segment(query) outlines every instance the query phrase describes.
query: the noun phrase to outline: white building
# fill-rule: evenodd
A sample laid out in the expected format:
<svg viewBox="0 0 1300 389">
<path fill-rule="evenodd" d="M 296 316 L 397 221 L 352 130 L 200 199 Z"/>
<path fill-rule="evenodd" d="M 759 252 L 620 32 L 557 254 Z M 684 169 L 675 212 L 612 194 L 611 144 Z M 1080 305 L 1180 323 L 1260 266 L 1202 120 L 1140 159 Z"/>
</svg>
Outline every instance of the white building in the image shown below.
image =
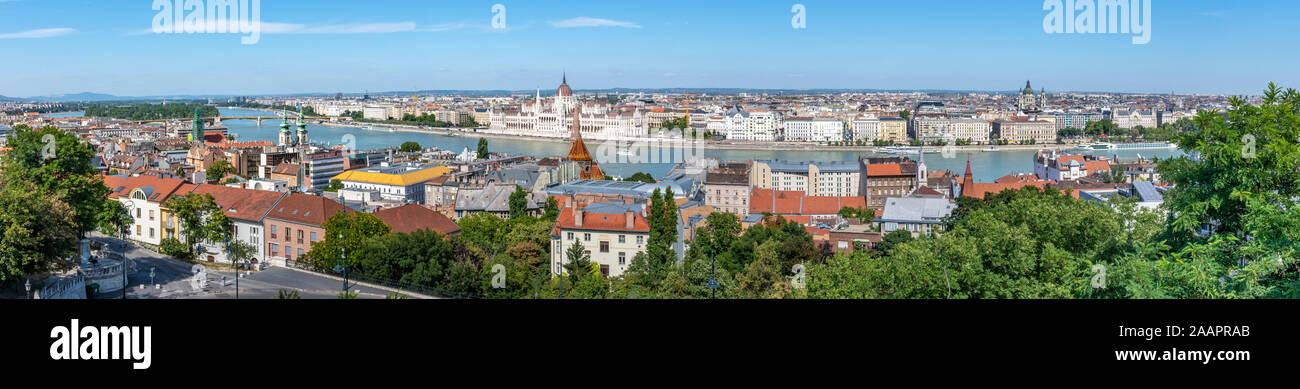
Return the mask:
<svg viewBox="0 0 1300 389">
<path fill-rule="evenodd" d="M 1155 109 L 1148 111 L 1140 111 L 1116 110 L 1112 115 L 1113 121 L 1117 128 L 1130 129 L 1139 126 L 1146 128 L 1155 128 L 1159 126 L 1159 116 Z"/>
<path fill-rule="evenodd" d="M 532 102 L 525 103 L 516 108 L 494 108 L 489 115 L 490 120 L 489 132 L 507 134 L 560 138 L 570 138 L 572 134 L 573 109 L 578 109 L 581 135 L 584 139 L 612 139 L 642 137 L 647 135 L 648 116 L 640 107 L 627 110 L 615 109 L 607 104 L 596 102 L 578 102 L 565 78 L 553 97 L 543 99 L 539 91 Z"/>
<path fill-rule="evenodd" d="M 556 223 L 555 234 L 551 236 L 551 269 L 553 276 L 569 272 L 563 267 L 568 260 L 567 252 L 576 241 L 581 244 L 590 261 L 598 267 L 600 272 L 607 277 L 621 277 L 624 272 L 638 253 L 645 251 L 650 229 L 644 213 L 644 207 L 639 204 L 607 203 L 595 203 L 582 207 L 567 207 L 562 209 Z"/>
<path fill-rule="evenodd" d="M 825 142 L 834 141 L 840 141 L 844 140 L 843 122 L 838 119 L 832 118 L 789 117 L 783 121 L 784 133 L 784 140 L 791 141 Z"/>
<path fill-rule="evenodd" d="M 385 163 L 381 166 L 347 171 L 334 177 L 342 183 L 344 189 L 355 195 L 370 196 L 366 192 L 375 192 L 380 199 L 394 202 L 409 203 L 425 203 L 424 190 L 426 182 L 450 172 L 447 166 L 389 165 Z"/>
<path fill-rule="evenodd" d="M 917 138 L 926 142 L 944 141 L 969 140 L 974 143 L 988 143 L 992 127 L 990 122 L 982 119 L 966 118 L 944 118 L 922 117 L 914 120 Z"/>
<path fill-rule="evenodd" d="M 365 119 L 380 120 L 387 120 L 391 119 L 389 107 L 385 106 L 367 106 L 362 109 L 363 116 Z"/>
<path fill-rule="evenodd" d="M 852 123 L 852 134 L 853 140 L 860 140 L 868 142 L 875 141 L 879 136 L 879 129 L 880 121 L 875 115 L 867 114 L 855 118 Z"/>
<path fill-rule="evenodd" d="M 750 172 L 750 185 L 755 188 L 802 192 L 809 196 L 860 196 L 860 187 L 861 165 L 857 163 L 841 162 L 798 162 L 775 160 L 760 160 L 753 163 Z"/>
<path fill-rule="evenodd" d="M 760 141 L 775 141 L 780 140 L 780 115 L 770 110 L 762 109 L 742 109 L 733 107 L 724 114 L 726 140 Z"/>
</svg>

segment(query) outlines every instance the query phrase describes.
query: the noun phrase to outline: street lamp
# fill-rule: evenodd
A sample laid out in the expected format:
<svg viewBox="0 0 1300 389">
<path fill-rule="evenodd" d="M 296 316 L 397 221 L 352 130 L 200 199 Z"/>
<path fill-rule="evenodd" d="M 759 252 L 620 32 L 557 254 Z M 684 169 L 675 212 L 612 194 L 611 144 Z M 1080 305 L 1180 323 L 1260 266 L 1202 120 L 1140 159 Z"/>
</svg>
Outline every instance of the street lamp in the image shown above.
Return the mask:
<svg viewBox="0 0 1300 389">
<path fill-rule="evenodd" d="M 343 241 L 343 234 L 339 233 L 338 237 L 340 241 L 341 259 L 339 263 L 332 269 L 336 272 L 342 272 L 344 276 L 343 292 L 345 297 L 349 288 L 349 284 L 347 271 L 346 254 L 346 248 Z"/>
<path fill-rule="evenodd" d="M 721 285 L 716 281 L 715 274 L 716 261 L 715 256 L 711 254 L 711 272 L 710 281 L 705 285 L 711 289 L 711 299 L 716 299 L 716 288 Z"/>
<path fill-rule="evenodd" d="M 24 284 L 25 291 L 25 295 L 30 301 L 31 297 L 31 286 L 30 279 L 29 280 L 28 278 Z"/>
<path fill-rule="evenodd" d="M 122 237 L 124 246 L 121 254 L 122 280 L 122 299 L 125 300 L 127 296 L 128 282 L 126 272 L 127 256 L 126 243 L 129 232 L 129 225 L 133 224 L 134 220 L 130 213 L 134 207 L 134 202 L 126 202 L 123 207 L 126 211 L 126 217 L 122 226 Z"/>
<path fill-rule="evenodd" d="M 238 263 L 232 255 L 232 248 L 231 243 L 229 237 L 224 240 L 226 250 L 227 258 L 231 260 L 232 266 L 234 269 L 234 275 L 236 283 L 236 299 L 239 299 L 239 274 Z"/>
</svg>

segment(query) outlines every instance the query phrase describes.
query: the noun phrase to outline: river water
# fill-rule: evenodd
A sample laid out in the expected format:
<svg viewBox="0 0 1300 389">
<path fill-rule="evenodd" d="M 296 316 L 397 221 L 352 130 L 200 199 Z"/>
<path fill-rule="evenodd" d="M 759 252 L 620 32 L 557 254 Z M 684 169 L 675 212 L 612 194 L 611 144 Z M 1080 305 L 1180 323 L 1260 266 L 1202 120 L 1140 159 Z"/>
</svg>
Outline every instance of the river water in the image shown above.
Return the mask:
<svg viewBox="0 0 1300 389">
<path fill-rule="evenodd" d="M 349 135 L 355 138 L 355 147 L 359 150 L 380 149 L 412 140 L 425 147 L 432 147 L 459 152 L 465 148 L 476 149 L 478 138 L 471 135 L 455 136 L 410 132 L 388 132 L 384 130 L 369 130 L 362 127 L 326 126 L 311 124 L 308 128 L 310 140 L 332 144 L 345 144 Z M 988 152 L 959 152 L 946 159 L 941 152 L 926 150 L 925 161 L 930 170 L 942 169 L 962 173 L 968 158 L 977 181 L 988 182 L 1009 173 L 1033 173 L 1033 150 L 1023 150 Z M 845 151 L 803 151 L 745 150 L 702 150 L 702 156 L 727 160 L 754 160 L 777 159 L 796 161 L 854 161 L 868 153 Z M 568 154 L 569 145 L 565 143 L 518 139 L 489 138 L 489 149 L 495 152 L 542 157 Z M 260 127 L 252 120 L 223 120 L 222 125 L 228 127 L 230 132 L 237 134 L 239 140 L 277 141 L 279 120 L 264 121 Z M 660 178 L 671 169 L 673 163 L 645 163 L 637 164 L 601 162 L 600 167 L 609 175 L 626 177 L 638 172 L 645 172 Z M 1179 149 L 1147 149 L 1116 151 L 1069 151 L 1073 153 L 1096 154 L 1130 160 L 1138 156 L 1166 158 L 1184 155 Z M 221 115 L 226 117 L 275 116 L 277 112 L 236 108 L 220 108 Z"/>
</svg>

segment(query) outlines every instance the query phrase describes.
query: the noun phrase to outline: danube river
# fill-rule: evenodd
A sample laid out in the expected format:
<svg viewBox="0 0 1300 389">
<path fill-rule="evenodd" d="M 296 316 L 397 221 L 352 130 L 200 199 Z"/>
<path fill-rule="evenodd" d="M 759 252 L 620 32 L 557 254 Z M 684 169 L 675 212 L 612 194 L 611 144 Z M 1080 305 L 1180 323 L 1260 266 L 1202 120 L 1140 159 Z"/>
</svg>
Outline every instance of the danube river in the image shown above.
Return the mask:
<svg viewBox="0 0 1300 389">
<path fill-rule="evenodd" d="M 372 130 L 355 126 L 327 126 L 312 124 L 308 126 L 310 140 L 331 144 L 345 144 L 347 134 L 355 138 L 355 147 L 359 150 L 379 149 L 399 145 L 403 142 L 414 141 L 425 147 L 432 147 L 459 152 L 468 146 L 471 150 L 477 147 L 478 138 L 471 135 L 457 136 L 411 132 L 389 132 L 383 129 Z M 931 170 L 942 169 L 962 173 L 968 158 L 977 181 L 988 182 L 1009 173 L 1033 173 L 1032 150 L 1011 150 L 992 152 L 961 152 L 952 154 L 947 159 L 937 148 L 932 153 L 928 148 L 924 159 Z M 707 149 L 700 152 L 703 156 L 728 160 L 754 160 L 777 159 L 797 161 L 853 161 L 869 153 L 846 151 L 825 151 L 725 150 Z M 524 139 L 489 138 L 489 149 L 494 152 L 541 157 L 567 154 L 569 145 L 565 143 Z M 238 140 L 264 140 L 277 141 L 279 120 L 264 121 L 260 127 L 253 120 L 226 120 L 221 123 L 238 136 Z M 597 158 L 606 174 L 625 177 L 637 172 L 645 172 L 660 178 L 671 169 L 673 163 L 647 163 L 637 164 L 602 162 Z M 1147 149 L 1139 150 L 1084 152 L 1131 160 L 1137 156 L 1167 158 L 1184 154 L 1175 149 Z M 268 116 L 279 115 L 275 112 L 233 108 L 220 108 L 221 115 L 227 117 Z M 598 154 L 596 148 L 592 146 L 592 152 Z"/>
</svg>

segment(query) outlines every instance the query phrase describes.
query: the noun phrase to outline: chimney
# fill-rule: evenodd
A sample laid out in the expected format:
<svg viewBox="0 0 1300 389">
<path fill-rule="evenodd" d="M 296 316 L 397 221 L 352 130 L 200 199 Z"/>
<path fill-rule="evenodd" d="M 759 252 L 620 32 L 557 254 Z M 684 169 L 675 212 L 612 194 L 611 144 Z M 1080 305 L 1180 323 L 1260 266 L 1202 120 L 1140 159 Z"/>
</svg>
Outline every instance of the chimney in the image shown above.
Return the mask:
<svg viewBox="0 0 1300 389">
<path fill-rule="evenodd" d="M 574 222 L 576 227 L 583 227 L 584 212 L 582 208 L 575 208 L 574 215 Z"/>
<path fill-rule="evenodd" d="M 627 210 L 625 213 L 626 229 L 634 229 L 634 212 L 631 210 Z"/>
</svg>

